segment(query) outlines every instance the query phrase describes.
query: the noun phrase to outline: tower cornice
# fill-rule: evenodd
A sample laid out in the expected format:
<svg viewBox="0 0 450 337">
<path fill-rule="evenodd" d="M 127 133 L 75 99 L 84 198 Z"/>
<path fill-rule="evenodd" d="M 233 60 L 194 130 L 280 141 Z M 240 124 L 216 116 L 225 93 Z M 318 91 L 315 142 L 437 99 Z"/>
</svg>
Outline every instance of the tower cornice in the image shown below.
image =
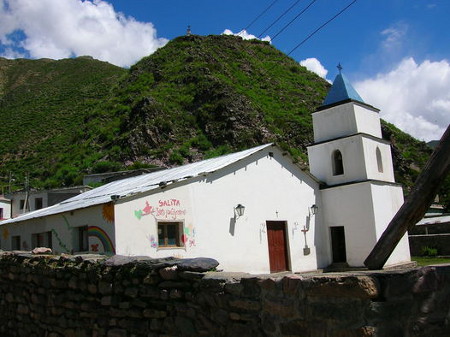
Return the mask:
<svg viewBox="0 0 450 337">
<path fill-rule="evenodd" d="M 312 143 L 307 145 L 307 147 L 309 147 L 326 143 L 329 143 L 338 140 L 340 140 L 357 136 L 360 136 L 366 138 L 371 139 L 375 141 L 389 145 L 391 145 L 391 142 L 387 140 L 365 133 L 354 133 L 356 134 L 347 135 L 330 139 L 325 140 L 318 142 Z"/>
<path fill-rule="evenodd" d="M 351 99 L 347 99 L 345 100 L 333 103 L 328 105 L 324 105 L 317 108 L 313 113 L 314 113 L 326 110 L 332 108 L 336 106 L 343 105 L 349 103 L 353 103 L 356 105 L 366 108 L 375 112 L 379 112 L 380 110 L 368 104 L 357 100 Z"/>
</svg>

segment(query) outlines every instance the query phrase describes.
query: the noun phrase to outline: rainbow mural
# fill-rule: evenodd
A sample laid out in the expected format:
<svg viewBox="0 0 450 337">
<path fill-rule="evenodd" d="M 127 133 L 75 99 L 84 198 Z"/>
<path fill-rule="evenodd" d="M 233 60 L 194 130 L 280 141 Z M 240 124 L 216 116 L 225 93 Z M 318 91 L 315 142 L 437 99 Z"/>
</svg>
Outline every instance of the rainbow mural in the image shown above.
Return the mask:
<svg viewBox="0 0 450 337">
<path fill-rule="evenodd" d="M 88 229 L 88 236 L 91 237 L 95 237 L 99 239 L 103 246 L 105 252 L 110 252 L 115 253 L 115 249 L 111 239 L 109 237 L 107 233 L 101 228 L 97 226 L 89 226 Z"/>
</svg>

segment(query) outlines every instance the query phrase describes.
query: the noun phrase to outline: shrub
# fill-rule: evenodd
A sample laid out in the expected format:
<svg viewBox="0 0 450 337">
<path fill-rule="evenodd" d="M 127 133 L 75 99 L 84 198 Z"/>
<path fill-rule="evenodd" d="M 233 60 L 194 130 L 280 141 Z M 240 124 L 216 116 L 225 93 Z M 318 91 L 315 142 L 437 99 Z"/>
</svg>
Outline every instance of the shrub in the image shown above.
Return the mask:
<svg viewBox="0 0 450 337">
<path fill-rule="evenodd" d="M 427 246 L 423 246 L 421 249 L 421 256 L 437 256 L 438 252 L 437 248 Z"/>
</svg>

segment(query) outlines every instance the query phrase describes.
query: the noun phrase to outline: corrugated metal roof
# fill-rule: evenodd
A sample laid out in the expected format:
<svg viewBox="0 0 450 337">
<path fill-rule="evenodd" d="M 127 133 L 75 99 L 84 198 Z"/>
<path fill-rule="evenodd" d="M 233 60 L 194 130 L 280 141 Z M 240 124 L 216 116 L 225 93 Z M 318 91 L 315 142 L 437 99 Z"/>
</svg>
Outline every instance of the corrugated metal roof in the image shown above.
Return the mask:
<svg viewBox="0 0 450 337">
<path fill-rule="evenodd" d="M 116 181 L 110 183 L 75 196 L 60 203 L 46 208 L 24 214 L 16 218 L 7 220 L 0 222 L 0 225 L 28 220 L 66 212 L 106 203 L 112 201 L 111 196 L 116 195 L 122 197 L 129 196 L 149 191 L 158 188 L 163 184 L 167 184 L 205 174 L 211 173 L 228 166 L 266 148 L 274 145 L 270 143 L 242 151 L 173 168 Z"/>
<path fill-rule="evenodd" d="M 446 223 L 450 222 L 450 215 L 444 215 L 440 216 L 436 216 L 432 217 L 424 218 L 417 223 L 415 224 L 419 226 L 422 225 L 429 225 L 433 224 Z"/>
</svg>

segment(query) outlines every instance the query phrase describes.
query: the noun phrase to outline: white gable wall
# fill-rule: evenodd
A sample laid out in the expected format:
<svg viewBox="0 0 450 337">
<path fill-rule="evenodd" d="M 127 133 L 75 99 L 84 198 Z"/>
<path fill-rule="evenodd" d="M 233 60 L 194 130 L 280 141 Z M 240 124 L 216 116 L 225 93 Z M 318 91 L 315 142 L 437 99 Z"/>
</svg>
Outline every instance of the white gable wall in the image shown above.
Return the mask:
<svg viewBox="0 0 450 337">
<path fill-rule="evenodd" d="M 309 215 L 309 206 L 320 203 L 317 198 L 318 184 L 309 176 L 302 172 L 276 149 L 272 147 L 273 157 L 266 151 L 259 152 L 231 166 L 199 178 L 188 184 L 178 183 L 173 189 L 169 186 L 156 193 L 130 200 L 121 200 L 116 203 L 116 221 L 117 253 L 129 255 L 148 255 L 154 257 L 172 256 L 181 257 L 195 257 L 202 256 L 216 258 L 220 263 L 219 268 L 229 271 L 246 271 L 254 273 L 265 273 L 270 272 L 266 220 L 286 221 L 290 268 L 294 271 L 314 270 L 322 263 L 323 257 L 316 255 L 316 245 L 321 244 L 322 234 L 315 233 L 317 228 L 315 216 Z M 180 248 L 158 248 L 157 221 L 170 221 L 183 221 L 185 234 L 185 245 Z M 245 215 L 239 218 L 234 218 L 234 209 L 239 204 L 245 205 Z M 308 225 L 309 229 L 306 233 L 307 243 L 310 248 L 310 255 L 304 255 L 305 239 L 302 229 Z M 153 212 L 147 215 L 139 215 L 148 202 L 147 211 Z M 164 200 L 168 204 L 173 206 L 164 206 Z"/>
</svg>

